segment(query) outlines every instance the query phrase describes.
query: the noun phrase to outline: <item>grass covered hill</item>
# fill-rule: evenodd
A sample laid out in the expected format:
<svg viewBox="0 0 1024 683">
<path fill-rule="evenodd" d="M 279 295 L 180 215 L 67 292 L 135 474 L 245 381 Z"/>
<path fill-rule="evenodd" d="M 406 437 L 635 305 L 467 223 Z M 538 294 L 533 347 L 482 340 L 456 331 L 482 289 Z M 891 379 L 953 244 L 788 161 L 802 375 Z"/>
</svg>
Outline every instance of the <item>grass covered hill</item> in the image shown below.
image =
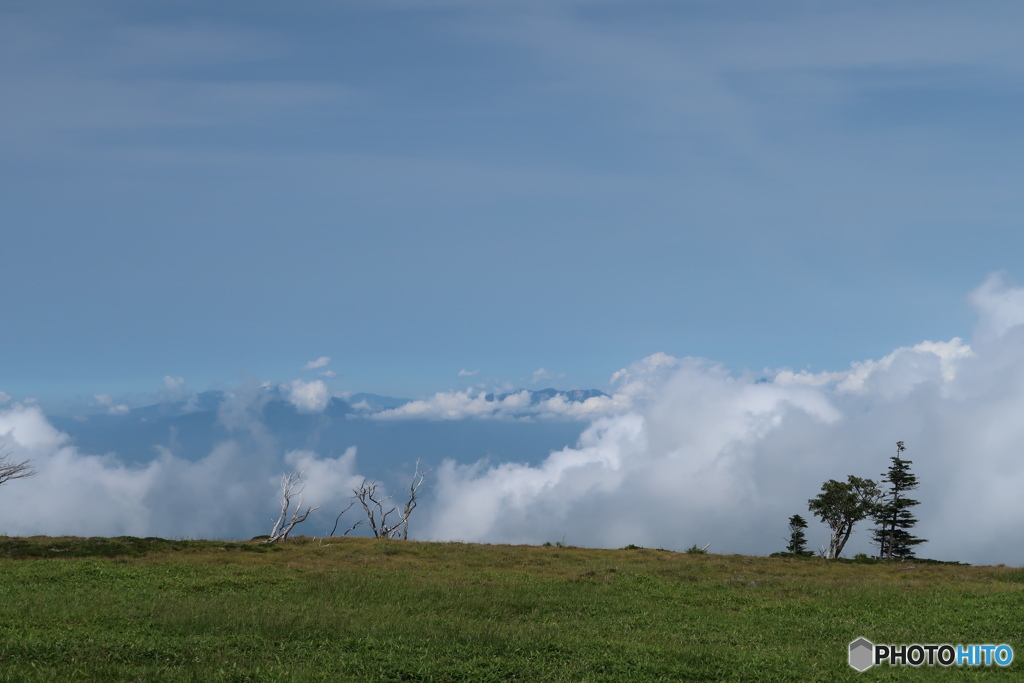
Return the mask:
<svg viewBox="0 0 1024 683">
<path fill-rule="evenodd" d="M 602 550 L 577 548 L 406 542 L 356 538 L 317 540 L 300 538 L 281 544 L 126 539 L 34 538 L 0 538 L 0 681 L 671 681 L 950 680 L 1022 677 L 1020 660 L 1008 668 L 876 667 L 860 675 L 847 666 L 847 643 L 861 635 L 877 643 L 1009 643 L 1024 658 L 1024 569 L 911 563 L 871 564 L 806 559 L 687 554 L 645 549 Z"/>
</svg>

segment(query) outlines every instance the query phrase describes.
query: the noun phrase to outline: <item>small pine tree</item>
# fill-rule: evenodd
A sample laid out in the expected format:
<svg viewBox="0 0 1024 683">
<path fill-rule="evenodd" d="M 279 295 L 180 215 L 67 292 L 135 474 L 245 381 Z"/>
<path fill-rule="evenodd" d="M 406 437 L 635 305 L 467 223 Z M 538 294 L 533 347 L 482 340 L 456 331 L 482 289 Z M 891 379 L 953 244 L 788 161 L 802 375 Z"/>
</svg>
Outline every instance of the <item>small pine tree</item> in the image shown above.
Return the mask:
<svg viewBox="0 0 1024 683">
<path fill-rule="evenodd" d="M 927 542 L 912 535 L 908 532 L 918 521 L 908 509 L 921 503 L 905 496 L 906 492 L 919 488 L 916 476 L 909 471 L 912 461 L 903 459 L 899 456 L 906 450 L 903 440 L 897 443 L 897 455 L 891 458 L 892 463 L 888 471 L 883 477 L 882 482 L 890 485 L 872 516 L 879 526 L 873 532 L 874 541 L 880 546 L 879 559 L 909 559 L 914 557 L 914 546 Z"/>
<path fill-rule="evenodd" d="M 790 537 L 789 542 L 786 548 L 787 552 L 799 555 L 813 554 L 806 550 L 806 538 L 803 530 L 809 526 L 806 521 L 801 515 L 793 515 L 789 520 Z"/>
</svg>

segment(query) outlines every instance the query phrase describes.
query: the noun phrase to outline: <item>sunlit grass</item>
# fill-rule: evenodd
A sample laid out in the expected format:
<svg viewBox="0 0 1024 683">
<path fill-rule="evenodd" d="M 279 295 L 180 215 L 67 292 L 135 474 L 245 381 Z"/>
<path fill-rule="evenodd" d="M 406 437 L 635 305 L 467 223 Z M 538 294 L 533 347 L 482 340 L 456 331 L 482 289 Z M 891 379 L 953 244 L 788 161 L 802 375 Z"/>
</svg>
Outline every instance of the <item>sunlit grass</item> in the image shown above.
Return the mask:
<svg viewBox="0 0 1024 683">
<path fill-rule="evenodd" d="M 34 538 L 0 540 L 0 623 L 0 680 L 362 680 L 484 681 L 833 680 L 859 677 L 846 663 L 846 643 L 861 635 L 878 642 L 1020 643 L 1024 589 L 1022 569 L 944 565 L 827 563 L 823 560 L 687 554 L 641 549 L 620 550 L 337 539 L 329 542 L 297 539 L 282 546 L 204 541 Z M 866 675 L 876 678 L 923 679 L 1014 675 L 1019 663 L 1009 670 L 874 669 Z"/>
</svg>

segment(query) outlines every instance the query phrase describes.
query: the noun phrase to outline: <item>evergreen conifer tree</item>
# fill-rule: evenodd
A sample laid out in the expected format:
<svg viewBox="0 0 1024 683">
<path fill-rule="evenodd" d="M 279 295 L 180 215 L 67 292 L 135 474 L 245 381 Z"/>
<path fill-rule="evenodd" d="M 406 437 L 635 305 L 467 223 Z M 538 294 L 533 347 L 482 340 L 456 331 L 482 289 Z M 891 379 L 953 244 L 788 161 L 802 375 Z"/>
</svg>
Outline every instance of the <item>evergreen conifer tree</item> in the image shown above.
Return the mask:
<svg viewBox="0 0 1024 683">
<path fill-rule="evenodd" d="M 806 521 L 801 515 L 794 515 L 789 520 L 790 537 L 789 542 L 786 548 L 787 552 L 799 555 L 814 554 L 806 551 L 806 538 L 803 530 L 808 526 Z"/>
<path fill-rule="evenodd" d="M 873 530 L 874 541 L 880 545 L 879 559 L 908 559 L 914 557 L 914 547 L 927 541 L 911 535 L 909 531 L 918 521 L 909 510 L 920 502 L 906 497 L 906 492 L 919 488 L 916 476 L 909 471 L 912 461 L 903 459 L 899 456 L 906 450 L 903 440 L 897 443 L 897 455 L 891 458 L 892 463 L 887 473 L 883 476 L 882 483 L 888 483 L 889 487 L 872 516 L 879 527 Z"/>
</svg>

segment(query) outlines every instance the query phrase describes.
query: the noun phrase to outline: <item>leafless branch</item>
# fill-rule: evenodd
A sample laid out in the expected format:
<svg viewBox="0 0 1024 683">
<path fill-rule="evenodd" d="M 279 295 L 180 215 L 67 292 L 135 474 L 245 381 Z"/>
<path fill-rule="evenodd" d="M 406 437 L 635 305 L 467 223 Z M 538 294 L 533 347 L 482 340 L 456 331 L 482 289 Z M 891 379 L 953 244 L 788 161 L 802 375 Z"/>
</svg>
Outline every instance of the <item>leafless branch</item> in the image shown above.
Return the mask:
<svg viewBox="0 0 1024 683">
<path fill-rule="evenodd" d="M 11 462 L 9 454 L 0 454 L 0 486 L 11 480 L 26 478 L 33 476 L 38 473 L 31 468 L 30 461 L 26 460 L 19 462 Z M 0 453 L 2 453 L 2 446 L 0 446 Z"/>
<path fill-rule="evenodd" d="M 384 510 L 384 504 L 392 499 L 394 494 L 381 499 L 377 493 L 379 482 L 364 479 L 360 486 L 353 490 L 353 496 L 362 506 L 374 537 L 378 538 L 388 537 L 387 533 L 386 518 L 398 508 L 393 507 L 386 512 Z"/>
<path fill-rule="evenodd" d="M 337 528 L 341 517 L 350 509 L 354 506 L 356 501 L 353 501 L 352 503 L 338 514 L 333 528 L 328 537 L 333 537 Z M 343 538 L 362 524 L 363 524 L 365 520 L 358 520 L 348 528 L 342 535 Z"/>
<path fill-rule="evenodd" d="M 418 504 L 417 497 L 424 484 L 425 479 L 431 470 L 419 472 L 419 461 L 417 461 L 416 468 L 410 487 L 409 497 L 397 521 L 389 523 L 387 518 L 398 511 L 397 505 L 391 505 L 385 512 L 385 504 L 392 500 L 395 494 L 382 498 L 378 492 L 379 482 L 364 479 L 360 486 L 353 490 L 353 496 L 362 506 L 372 533 L 377 538 L 396 538 L 400 532 L 403 539 L 408 539 L 409 518 Z"/>
<path fill-rule="evenodd" d="M 308 507 L 305 512 L 301 512 L 303 500 L 300 494 L 305 486 L 301 486 L 303 476 L 308 468 L 282 475 L 281 484 L 281 511 L 268 538 L 265 543 L 273 543 L 286 538 L 295 526 L 305 521 L 310 513 L 320 508 L 320 506 Z M 298 502 L 289 519 L 288 515 L 292 498 L 297 495 L 299 496 Z"/>
<path fill-rule="evenodd" d="M 413 511 L 418 505 L 417 497 L 424 484 L 426 476 L 433 470 L 429 469 L 421 473 L 419 472 L 420 461 L 417 459 L 416 466 L 410 487 L 410 491 L 409 498 L 404 508 L 402 523 L 403 527 L 402 536 L 403 540 L 407 540 L 408 536 L 409 523 L 409 519 Z"/>
</svg>

